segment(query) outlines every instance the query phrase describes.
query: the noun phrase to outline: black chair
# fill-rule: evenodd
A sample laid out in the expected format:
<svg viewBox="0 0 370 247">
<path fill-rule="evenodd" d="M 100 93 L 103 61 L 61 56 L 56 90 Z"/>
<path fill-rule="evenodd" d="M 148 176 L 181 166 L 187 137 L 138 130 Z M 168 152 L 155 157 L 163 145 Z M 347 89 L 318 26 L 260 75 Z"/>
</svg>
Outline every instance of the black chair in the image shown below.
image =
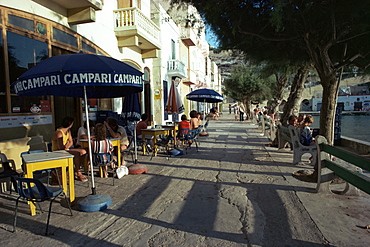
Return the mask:
<svg viewBox="0 0 370 247">
<path fill-rule="evenodd" d="M 20 176 L 24 174 L 19 173 L 10 166 L 10 162 L 7 158 L 5 154 L 1 153 L 0 152 L 0 157 L 3 170 L 0 174 L 0 182 L 6 182 L 7 184 L 7 186 L 11 194 L 12 189 L 11 191 L 10 181 L 12 176 Z"/>
<path fill-rule="evenodd" d="M 19 196 L 16 201 L 15 215 L 13 228 L 16 233 L 17 212 L 19 200 L 21 198 L 30 201 L 35 204 L 35 202 L 42 202 L 48 200 L 50 200 L 49 210 L 48 214 L 46 230 L 45 235 L 48 235 L 48 230 L 50 218 L 51 209 L 53 201 L 60 195 L 63 194 L 67 203 L 71 215 L 72 217 L 72 212 L 69 201 L 66 195 L 61 187 L 53 187 L 45 186 L 40 180 L 32 178 L 24 178 L 20 177 L 12 176 L 13 181 L 15 185 L 15 188 Z M 39 206 L 40 210 L 42 211 L 41 207 Z"/>
<path fill-rule="evenodd" d="M 172 135 L 167 135 L 166 139 L 161 139 L 163 140 L 157 141 L 154 145 L 154 149 L 152 153 L 151 159 L 150 159 L 151 161 L 153 157 L 160 147 L 164 147 L 166 151 L 165 151 L 167 155 L 167 159 L 168 161 L 170 156 L 169 149 L 169 143 L 172 138 L 173 138 Z"/>
</svg>

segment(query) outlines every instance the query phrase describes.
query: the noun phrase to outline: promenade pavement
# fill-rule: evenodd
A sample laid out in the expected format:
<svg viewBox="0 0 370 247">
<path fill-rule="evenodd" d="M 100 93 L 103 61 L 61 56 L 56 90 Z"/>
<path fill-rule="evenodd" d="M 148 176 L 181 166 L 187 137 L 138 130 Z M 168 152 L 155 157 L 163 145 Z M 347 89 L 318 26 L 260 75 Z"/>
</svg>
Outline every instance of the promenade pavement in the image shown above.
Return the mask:
<svg viewBox="0 0 370 247">
<path fill-rule="evenodd" d="M 277 148 L 265 146 L 269 143 L 254 123 L 234 121 L 234 116 L 225 113 L 221 118 L 210 122 L 208 130 L 209 136 L 200 138 L 199 153 L 193 146 L 186 155 L 171 157 L 168 161 L 163 153 L 150 161 L 150 156 L 144 156 L 139 152 L 139 163 L 148 165 L 148 173 L 139 175 L 129 175 L 117 180 L 112 187 L 112 179 L 95 178 L 98 193 L 111 195 L 112 205 L 106 210 L 90 213 L 78 211 L 76 205 L 73 206 L 73 216 L 67 216 L 69 212 L 64 201 L 57 200 L 53 206 L 49 229 L 50 235 L 44 236 L 47 212 L 31 217 L 26 202 L 20 202 L 16 234 L 12 232 L 16 194 L 0 193 L 0 236 L 1 246 L 172 246 L 350 246 L 370 246 L 370 230 L 362 228 L 370 222 L 370 196 L 364 193 L 359 196 L 314 193 L 315 184 L 298 180 L 291 175 L 294 171 L 313 168 L 308 165 L 292 166 L 292 152 L 278 152 Z M 75 185 L 77 200 L 91 193 L 91 189 L 84 183 L 77 181 Z M 45 202 L 42 208 L 47 209 L 49 203 Z M 125 156 L 129 165 L 131 164 L 130 157 Z"/>
</svg>

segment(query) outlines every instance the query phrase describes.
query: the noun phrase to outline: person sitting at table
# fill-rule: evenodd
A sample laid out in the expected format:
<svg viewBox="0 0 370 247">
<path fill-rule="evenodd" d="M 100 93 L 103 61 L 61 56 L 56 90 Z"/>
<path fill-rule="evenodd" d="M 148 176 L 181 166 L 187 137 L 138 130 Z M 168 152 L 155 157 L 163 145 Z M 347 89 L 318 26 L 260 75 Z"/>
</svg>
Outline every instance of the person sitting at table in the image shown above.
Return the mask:
<svg viewBox="0 0 370 247">
<path fill-rule="evenodd" d="M 72 148 L 73 141 L 70 129 L 73 126 L 74 120 L 72 117 L 65 117 L 62 121 L 62 126 L 57 129 L 54 133 L 52 137 L 52 151 L 65 150 L 74 156 L 73 160 L 74 162 L 74 173 L 76 179 L 83 182 L 87 182 L 89 180 L 80 172 L 80 167 L 83 162 L 84 158 L 83 156 L 87 153 L 85 149 L 78 149 Z M 61 176 L 61 172 L 59 172 L 57 176 Z"/>
<path fill-rule="evenodd" d="M 142 131 L 140 130 L 147 129 L 148 127 L 149 119 L 147 114 L 145 113 L 144 112 L 141 116 L 141 122 L 140 120 L 136 127 L 137 140 L 142 140 Z M 147 139 L 147 149 L 150 153 L 152 151 L 153 145 L 153 136 L 146 136 L 145 139 Z"/>
<path fill-rule="evenodd" d="M 120 152 L 128 148 L 129 142 L 126 131 L 125 130 L 123 126 L 118 125 L 118 120 L 112 117 L 108 117 L 104 124 L 107 130 L 107 137 L 112 138 L 119 138 L 121 139 L 120 144 Z"/>
<path fill-rule="evenodd" d="M 187 119 L 187 117 L 185 114 L 181 116 L 181 120 L 183 121 L 179 122 L 178 123 L 178 131 L 179 129 L 177 137 L 178 140 L 182 140 L 183 139 L 185 134 L 187 134 L 187 132 L 190 128 L 190 123 Z"/>
<path fill-rule="evenodd" d="M 201 124 L 200 116 L 201 114 L 195 110 L 192 110 L 190 113 L 190 118 L 191 116 L 190 123 L 190 130 L 193 130 L 198 128 Z"/>
<path fill-rule="evenodd" d="M 116 169 L 115 168 L 117 161 L 117 157 L 113 155 L 114 148 L 112 143 L 109 139 L 105 138 L 107 137 L 107 134 L 106 129 L 104 125 L 105 124 L 99 123 L 95 126 L 95 136 L 91 143 L 92 143 L 92 152 L 95 153 L 107 153 L 111 154 L 112 160 L 111 164 L 110 164 L 112 169 Z M 103 156 L 94 156 L 93 160 L 95 164 L 99 164 L 104 163 L 109 159 L 105 155 Z M 107 168 L 107 166 L 102 166 L 103 173 L 103 177 L 106 178 L 108 177 Z"/>
<path fill-rule="evenodd" d="M 88 139 L 87 128 L 87 122 L 85 121 L 83 126 L 82 126 L 78 129 L 76 143 L 76 148 L 80 148 L 81 147 L 81 143 L 80 140 L 83 139 Z M 94 129 L 94 121 L 90 120 L 89 121 L 90 133 L 91 137 L 90 135 L 91 139 L 93 137 Z"/>
</svg>

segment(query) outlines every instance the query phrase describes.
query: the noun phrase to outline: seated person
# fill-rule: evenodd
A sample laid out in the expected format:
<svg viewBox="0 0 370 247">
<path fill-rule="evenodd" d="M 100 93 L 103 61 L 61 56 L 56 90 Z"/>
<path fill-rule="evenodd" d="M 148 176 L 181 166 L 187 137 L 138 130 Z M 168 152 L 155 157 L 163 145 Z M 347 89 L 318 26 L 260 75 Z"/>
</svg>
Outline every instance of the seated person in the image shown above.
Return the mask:
<svg viewBox="0 0 370 247">
<path fill-rule="evenodd" d="M 147 129 L 148 127 L 149 119 L 147 114 L 145 113 L 144 112 L 141 116 L 141 121 L 137 124 L 136 128 L 137 140 L 142 140 L 142 129 Z M 147 147 L 146 147 L 149 152 L 152 151 L 153 143 L 153 136 L 145 136 L 145 140 L 146 139 L 148 143 Z"/>
<path fill-rule="evenodd" d="M 93 140 L 92 141 L 92 152 L 95 153 L 107 153 L 111 154 L 111 157 L 113 162 L 111 162 L 111 168 L 114 169 L 115 167 L 115 162 L 113 161 L 117 161 L 117 157 L 113 155 L 114 148 L 112 142 L 108 139 L 106 139 L 106 130 L 105 126 L 101 123 L 98 123 L 95 128 L 95 136 Z M 108 157 L 102 156 L 94 156 L 94 163 L 97 164 L 105 163 L 108 161 Z M 103 177 L 106 178 L 108 177 L 107 168 L 107 166 L 102 166 L 103 173 Z"/>
<path fill-rule="evenodd" d="M 186 135 L 187 131 L 181 131 L 186 129 L 189 130 L 190 128 L 190 123 L 187 119 L 187 116 L 185 114 L 181 116 L 181 119 L 182 121 L 178 123 L 179 135 L 178 134 L 177 138 L 180 139 L 184 136 L 185 133 Z"/>
<path fill-rule="evenodd" d="M 88 139 L 87 128 L 87 122 L 85 121 L 83 126 L 81 126 L 78 130 L 77 136 L 76 145 L 75 147 L 77 148 L 81 147 L 81 143 L 80 140 L 83 139 Z M 89 120 L 90 133 L 91 137 L 93 137 L 94 129 L 94 122 L 91 120 Z"/>
<path fill-rule="evenodd" d="M 313 123 L 314 119 L 313 116 L 309 115 L 308 115 L 300 126 L 301 130 L 300 138 L 300 142 L 305 146 L 315 145 L 314 144 L 314 139 L 312 135 L 312 132 L 309 126 Z"/>
<path fill-rule="evenodd" d="M 57 129 L 54 133 L 52 137 L 52 151 L 65 150 L 74 156 L 73 160 L 74 162 L 74 170 L 75 178 L 82 182 L 86 182 L 89 180 L 80 172 L 80 167 L 83 162 L 84 158 L 83 156 L 87 153 L 85 149 L 77 149 L 71 148 L 73 144 L 72 136 L 70 130 L 73 125 L 74 121 L 73 117 L 65 117 L 62 121 L 62 126 Z M 61 173 L 60 171 L 57 176 L 61 176 Z M 59 182 L 61 181 L 61 177 L 60 178 Z"/>
<path fill-rule="evenodd" d="M 291 126 L 298 127 L 298 119 L 295 115 L 291 115 L 288 120 L 288 126 Z"/>
<path fill-rule="evenodd" d="M 190 113 L 190 118 L 191 116 L 190 123 L 190 130 L 193 130 L 198 128 L 201 124 L 200 115 L 202 115 L 198 112 L 194 110 L 193 109 Z"/>
<path fill-rule="evenodd" d="M 112 117 L 108 117 L 104 124 L 107 130 L 107 137 L 115 138 L 119 138 L 121 139 L 120 146 L 121 150 L 120 151 L 127 149 L 129 142 L 126 131 L 125 131 L 124 127 L 118 125 L 118 120 Z"/>
</svg>

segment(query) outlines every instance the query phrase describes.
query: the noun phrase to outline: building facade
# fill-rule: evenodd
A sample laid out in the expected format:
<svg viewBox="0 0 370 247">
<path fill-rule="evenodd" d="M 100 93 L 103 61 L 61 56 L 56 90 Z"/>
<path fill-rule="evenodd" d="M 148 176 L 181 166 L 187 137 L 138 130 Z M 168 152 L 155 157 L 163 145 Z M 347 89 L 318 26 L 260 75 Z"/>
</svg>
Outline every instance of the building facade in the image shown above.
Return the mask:
<svg viewBox="0 0 370 247">
<path fill-rule="evenodd" d="M 107 99 L 90 99 L 86 102 L 79 98 L 49 96 L 35 97 L 18 97 L 11 89 L 10 85 L 24 72 L 41 61 L 52 56 L 82 52 L 110 56 L 126 63 L 143 72 L 144 88 L 140 96 L 142 112 L 146 112 L 151 117 L 153 124 L 160 124 L 174 120 L 174 116 L 168 115 L 163 111 L 171 82 L 175 81 L 184 103 L 187 112 L 194 108 L 193 102 L 188 102 L 184 96 L 192 90 L 202 87 L 215 87 L 219 86 L 217 71 L 208 57 L 209 46 L 205 40 L 205 32 L 197 27 L 192 27 L 175 20 L 166 7 L 169 1 L 131 0 L 115 0 L 111 1 L 93 0 L 20 0 L 14 1 L 0 0 L 1 55 L 0 64 L 0 141 L 35 135 L 43 135 L 46 141 L 50 141 L 52 133 L 66 115 L 75 117 L 73 135 L 84 120 L 83 105 L 87 103 L 90 111 L 89 116 L 94 119 L 99 111 L 111 111 L 120 114 L 123 98 Z M 197 12 L 194 8 L 188 7 L 188 11 Z"/>
</svg>

